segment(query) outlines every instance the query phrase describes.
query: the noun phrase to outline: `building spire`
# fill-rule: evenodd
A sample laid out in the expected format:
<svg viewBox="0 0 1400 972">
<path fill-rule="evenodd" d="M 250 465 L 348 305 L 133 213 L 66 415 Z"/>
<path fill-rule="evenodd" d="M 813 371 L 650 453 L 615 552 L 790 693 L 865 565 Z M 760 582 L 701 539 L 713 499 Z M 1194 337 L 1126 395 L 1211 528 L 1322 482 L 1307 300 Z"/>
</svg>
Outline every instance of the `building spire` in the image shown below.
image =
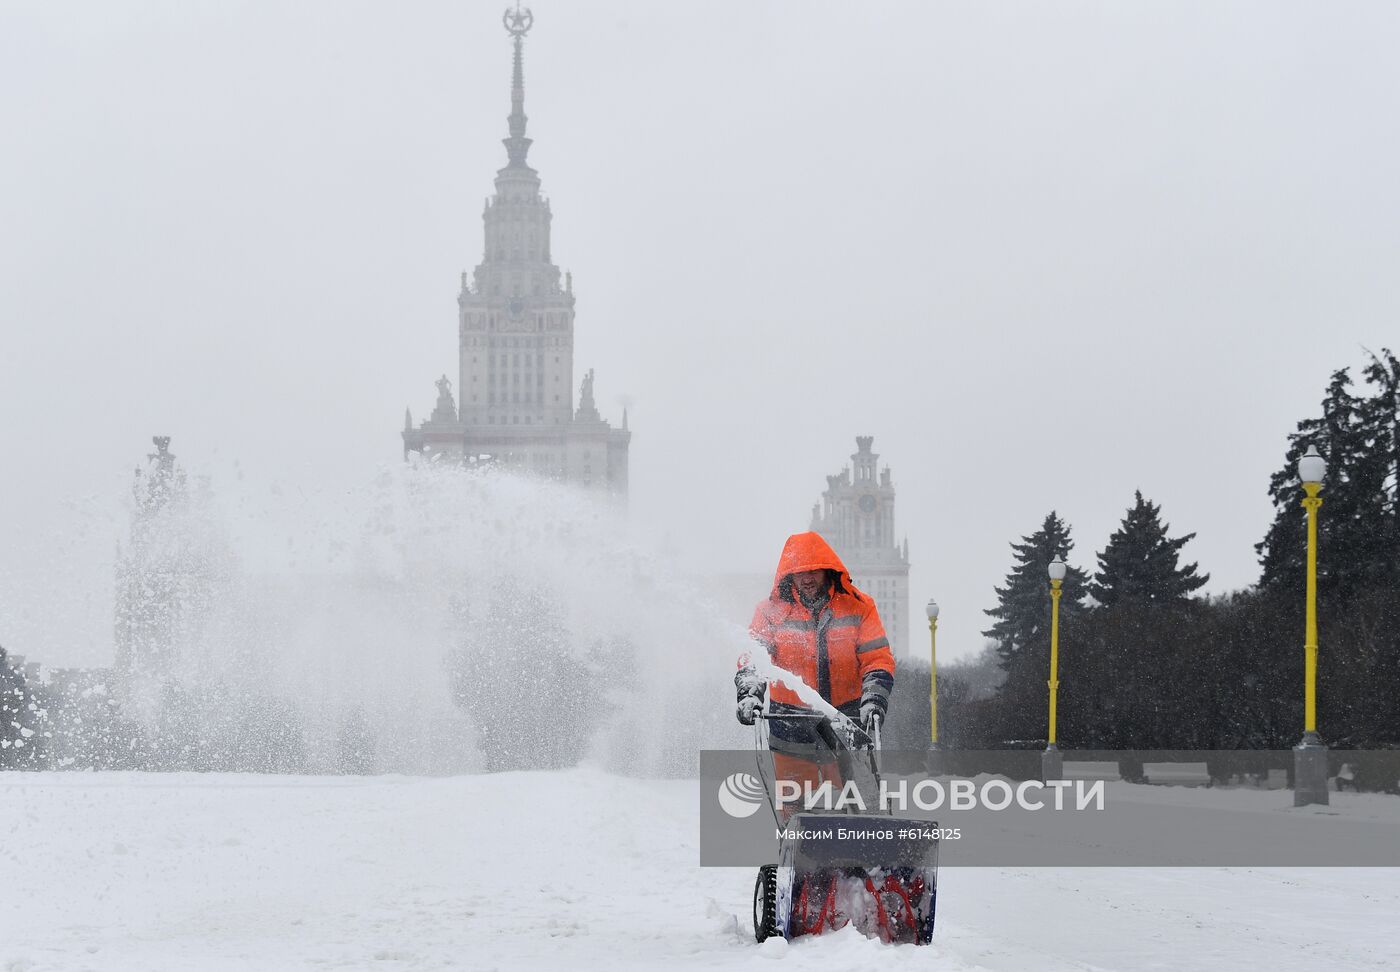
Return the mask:
<svg viewBox="0 0 1400 972">
<path fill-rule="evenodd" d="M 532 140 L 525 136 L 527 119 L 523 106 L 524 100 L 523 73 L 523 38 L 533 24 L 533 15 L 529 8 L 521 8 L 517 0 L 515 10 L 507 9 L 503 16 L 503 23 L 509 34 L 513 37 L 514 51 L 511 101 L 512 109 L 508 118 L 510 135 L 504 141 L 508 154 L 510 168 L 528 168 L 526 157 Z"/>
</svg>

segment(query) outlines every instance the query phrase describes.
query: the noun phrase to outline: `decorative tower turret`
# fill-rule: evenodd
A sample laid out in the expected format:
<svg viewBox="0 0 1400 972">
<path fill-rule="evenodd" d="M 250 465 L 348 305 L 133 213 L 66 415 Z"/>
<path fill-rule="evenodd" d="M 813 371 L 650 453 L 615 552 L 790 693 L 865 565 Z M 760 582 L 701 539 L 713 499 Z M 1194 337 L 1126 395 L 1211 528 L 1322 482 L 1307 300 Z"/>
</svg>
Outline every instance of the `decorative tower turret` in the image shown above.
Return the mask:
<svg viewBox="0 0 1400 972">
<path fill-rule="evenodd" d="M 822 534 L 842 558 L 858 587 L 876 599 L 887 632 L 897 651 L 908 644 L 908 544 L 895 542 L 894 515 L 895 492 L 889 467 L 878 468 L 879 455 L 872 452 L 873 436 L 856 436 L 857 452 L 851 455 L 851 465 L 835 475 L 827 475 L 828 487 L 822 494 L 822 502 L 813 506 L 811 529 Z"/>
</svg>

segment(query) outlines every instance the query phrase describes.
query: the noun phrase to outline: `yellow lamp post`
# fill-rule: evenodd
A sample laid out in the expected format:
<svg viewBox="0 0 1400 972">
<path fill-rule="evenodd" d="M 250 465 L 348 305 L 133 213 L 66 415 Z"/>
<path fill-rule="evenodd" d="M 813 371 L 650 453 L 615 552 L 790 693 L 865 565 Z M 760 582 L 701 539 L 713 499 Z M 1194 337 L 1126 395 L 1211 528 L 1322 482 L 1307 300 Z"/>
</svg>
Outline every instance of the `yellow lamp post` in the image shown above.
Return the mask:
<svg viewBox="0 0 1400 972">
<path fill-rule="evenodd" d="M 1042 776 L 1045 781 L 1062 778 L 1063 757 L 1057 746 L 1058 647 L 1059 609 L 1063 581 L 1067 572 L 1066 564 L 1057 556 L 1047 567 L 1051 585 L 1052 611 L 1050 663 L 1049 679 L 1047 683 L 1049 691 L 1049 702 L 1047 746 L 1042 756 Z"/>
<path fill-rule="evenodd" d="M 926 612 L 929 624 L 931 651 L 930 690 L 930 712 L 931 720 L 930 741 L 932 749 L 936 749 L 938 745 L 937 688 L 936 631 L 939 608 L 935 600 L 931 598 L 926 604 Z"/>
<path fill-rule="evenodd" d="M 1298 474 L 1305 493 L 1302 505 L 1307 512 L 1307 562 L 1305 622 L 1305 731 L 1301 742 L 1295 749 L 1295 806 L 1329 803 L 1327 768 L 1328 751 L 1317 730 L 1316 707 L 1316 685 L 1318 650 L 1316 605 L 1317 553 L 1317 516 L 1322 500 L 1319 494 L 1326 469 L 1326 462 L 1318 453 L 1315 446 L 1309 446 L 1307 453 L 1298 462 Z"/>
</svg>

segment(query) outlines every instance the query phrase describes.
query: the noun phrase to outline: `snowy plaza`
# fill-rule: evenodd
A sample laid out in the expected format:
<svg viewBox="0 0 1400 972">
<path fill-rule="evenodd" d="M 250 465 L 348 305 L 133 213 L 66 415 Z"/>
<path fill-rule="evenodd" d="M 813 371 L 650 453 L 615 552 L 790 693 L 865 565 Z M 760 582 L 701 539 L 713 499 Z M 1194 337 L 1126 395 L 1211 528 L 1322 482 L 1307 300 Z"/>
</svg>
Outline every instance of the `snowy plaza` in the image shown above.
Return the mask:
<svg viewBox="0 0 1400 972">
<path fill-rule="evenodd" d="M 1088 970 L 1393 969 L 1400 950 L 1400 877 L 1386 868 L 943 868 L 937 935 L 927 950 L 883 945 L 850 931 L 789 944 L 775 939 L 755 947 L 746 910 L 751 870 L 697 867 L 695 781 L 644 781 L 584 768 L 560 772 L 432 779 L 20 773 L 0 780 L 0 826 L 6 882 L 28 891 L 0 902 L 0 967 L 9 972 L 163 972 L 167 970 L 460 969 L 478 972 L 548 969 L 759 969 L 827 964 L 854 972 L 889 968 L 1064 972 Z M 1293 809 L 1230 809 L 1232 792 L 1188 791 L 1232 813 L 1293 813 Z M 1363 795 L 1335 801 L 1334 813 L 1367 812 Z M 576 802 L 566 811 L 559 796 L 566 790 Z"/>
<path fill-rule="evenodd" d="M 638 972 L 785 968 L 826 972 L 1395 972 L 1400 961 L 1400 140 L 1400 5 L 1377 0 L 1133 1 L 495 0 L 0 1 L 0 703 L 0 972 Z"/>
</svg>

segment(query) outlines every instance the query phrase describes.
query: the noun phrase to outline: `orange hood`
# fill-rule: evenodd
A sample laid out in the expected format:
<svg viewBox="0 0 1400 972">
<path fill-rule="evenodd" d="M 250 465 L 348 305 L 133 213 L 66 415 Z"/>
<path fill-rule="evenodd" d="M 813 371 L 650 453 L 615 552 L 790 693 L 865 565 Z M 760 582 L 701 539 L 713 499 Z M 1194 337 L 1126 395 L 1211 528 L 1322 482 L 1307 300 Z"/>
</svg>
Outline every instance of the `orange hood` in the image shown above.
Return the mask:
<svg viewBox="0 0 1400 972">
<path fill-rule="evenodd" d="M 790 536 L 785 543 L 776 572 L 770 600 L 794 602 L 795 598 L 791 582 L 783 583 L 793 573 L 821 569 L 833 570 L 838 576 L 838 586 L 861 601 L 869 602 L 870 598 L 855 587 L 846 568 L 837 554 L 817 532 L 805 532 Z"/>
</svg>

